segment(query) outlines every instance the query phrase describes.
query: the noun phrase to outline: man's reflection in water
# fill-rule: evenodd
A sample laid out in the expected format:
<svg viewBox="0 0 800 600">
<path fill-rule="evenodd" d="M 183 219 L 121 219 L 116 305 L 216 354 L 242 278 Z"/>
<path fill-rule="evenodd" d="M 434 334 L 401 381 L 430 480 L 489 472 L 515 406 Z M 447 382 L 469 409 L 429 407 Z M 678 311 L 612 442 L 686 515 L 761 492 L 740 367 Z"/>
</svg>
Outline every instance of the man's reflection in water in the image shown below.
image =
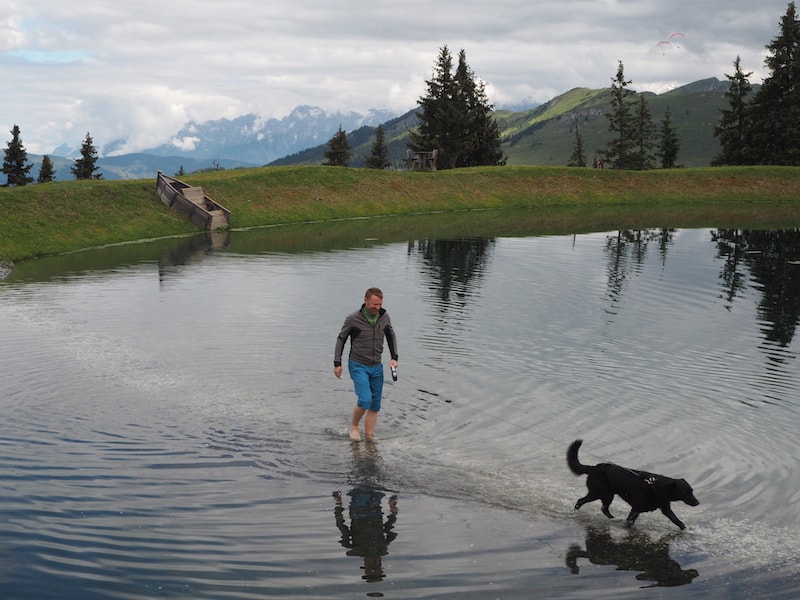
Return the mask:
<svg viewBox="0 0 800 600">
<path fill-rule="evenodd" d="M 353 443 L 354 465 L 353 480 L 365 482 L 355 486 L 346 494 L 350 499 L 348 509 L 349 525 L 348 527 L 341 491 L 333 492 L 336 524 L 342 535 L 340 542 L 347 550 L 347 556 L 358 556 L 363 558 L 364 579 L 369 582 L 380 582 L 385 576 L 382 565 L 382 557 L 388 554 L 388 546 L 398 535 L 393 531 L 397 516 L 397 496 L 393 494 L 388 498 L 388 515 L 384 521 L 383 500 L 386 496 L 386 491 L 373 478 L 380 470 L 376 445 L 368 442 L 367 452 L 362 454 L 359 443 Z"/>
<path fill-rule="evenodd" d="M 668 587 L 689 584 L 699 573 L 693 569 L 683 570 L 679 564 L 669 556 L 669 541 L 682 534 L 676 533 L 665 536 L 654 542 L 645 534 L 639 531 L 629 530 L 626 536 L 620 540 L 613 539 L 607 527 L 599 528 L 588 526 L 586 536 L 586 550 L 577 545 L 571 545 L 566 554 L 566 564 L 573 574 L 579 574 L 578 558 L 586 558 L 593 564 L 614 566 L 619 570 L 639 571 L 635 578 L 640 581 L 651 581 L 655 583 L 642 587 Z"/>
</svg>

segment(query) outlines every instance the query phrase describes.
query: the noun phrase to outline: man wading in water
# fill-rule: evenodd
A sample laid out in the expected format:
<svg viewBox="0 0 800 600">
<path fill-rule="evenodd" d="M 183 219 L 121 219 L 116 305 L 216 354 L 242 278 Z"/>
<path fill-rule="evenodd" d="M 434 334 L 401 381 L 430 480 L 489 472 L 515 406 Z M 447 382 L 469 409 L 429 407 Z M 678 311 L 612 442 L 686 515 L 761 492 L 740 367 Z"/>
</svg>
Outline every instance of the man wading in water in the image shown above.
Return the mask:
<svg viewBox="0 0 800 600">
<path fill-rule="evenodd" d="M 342 369 L 342 355 L 346 341 L 350 337 L 350 351 L 348 363 L 349 372 L 354 384 L 357 402 L 353 412 L 349 433 L 350 437 L 353 441 L 359 441 L 361 437 L 359 430 L 361 420 L 364 418 L 364 431 L 368 440 L 374 440 L 378 413 L 380 409 L 384 378 L 381 360 L 384 338 L 386 339 L 391 357 L 389 365 L 394 372 L 397 366 L 397 341 L 388 313 L 382 308 L 383 294 L 381 290 L 373 287 L 366 291 L 364 301 L 360 309 L 347 316 L 336 340 L 334 356 L 334 375 L 341 379 Z"/>
</svg>

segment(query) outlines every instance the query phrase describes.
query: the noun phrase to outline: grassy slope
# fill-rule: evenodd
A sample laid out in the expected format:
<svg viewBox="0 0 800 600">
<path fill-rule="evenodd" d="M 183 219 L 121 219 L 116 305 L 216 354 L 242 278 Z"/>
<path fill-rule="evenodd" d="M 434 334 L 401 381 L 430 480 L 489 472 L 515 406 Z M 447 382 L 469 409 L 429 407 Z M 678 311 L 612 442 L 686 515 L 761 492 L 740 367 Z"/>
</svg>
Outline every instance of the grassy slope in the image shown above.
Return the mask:
<svg viewBox="0 0 800 600">
<path fill-rule="evenodd" d="M 471 209 L 517 208 L 544 211 L 554 208 L 606 210 L 608 222 L 623 221 L 627 211 L 656 208 L 678 214 L 704 206 L 719 214 L 756 203 L 778 203 L 780 223 L 800 223 L 800 168 L 757 167 L 634 172 L 556 167 L 519 167 L 463 169 L 430 173 L 418 173 L 325 167 L 276 167 L 197 174 L 184 177 L 187 183 L 202 186 L 209 195 L 232 211 L 232 228 L 323 220 Z M 70 181 L 0 190 L 0 259 L 15 260 L 125 241 L 191 233 L 196 228 L 157 201 L 154 181 Z"/>
<path fill-rule="evenodd" d="M 155 188 L 155 181 L 73 181 L 0 189 L 0 259 L 14 260 L 64 252 L 87 247 L 133 240 L 191 233 L 197 230 L 191 223 L 165 207 L 158 199 Z"/>
</svg>

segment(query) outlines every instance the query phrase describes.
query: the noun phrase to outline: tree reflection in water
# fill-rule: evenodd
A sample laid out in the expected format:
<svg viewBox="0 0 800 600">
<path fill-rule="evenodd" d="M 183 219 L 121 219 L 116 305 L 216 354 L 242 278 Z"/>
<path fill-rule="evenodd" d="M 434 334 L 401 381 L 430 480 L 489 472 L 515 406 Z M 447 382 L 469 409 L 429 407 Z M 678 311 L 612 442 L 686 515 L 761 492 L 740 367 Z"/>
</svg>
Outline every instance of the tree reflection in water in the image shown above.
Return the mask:
<svg viewBox="0 0 800 600">
<path fill-rule="evenodd" d="M 682 534 L 678 533 L 669 534 L 655 541 L 641 531 L 629 530 L 624 538 L 617 540 L 613 538 L 607 526 L 600 527 L 588 526 L 586 531 L 585 550 L 576 544 L 569 546 L 566 555 L 566 565 L 574 575 L 580 574 L 579 559 L 588 559 L 593 565 L 614 566 L 618 570 L 640 572 L 634 577 L 639 581 L 654 582 L 641 587 L 671 587 L 689 584 L 699 575 L 696 569 L 685 569 L 669 556 L 669 542 Z"/>
<path fill-rule="evenodd" d="M 650 244 L 654 242 L 658 244 L 659 257 L 662 265 L 666 262 L 668 249 L 673 244 L 675 229 L 655 229 L 653 230 L 628 230 L 618 231 L 616 235 L 607 236 L 605 249 L 608 255 L 608 266 L 607 271 L 609 295 L 613 302 L 620 302 L 625 285 L 631 275 L 640 272 L 647 256 Z"/>
<path fill-rule="evenodd" d="M 496 241 L 490 238 L 465 238 L 461 239 L 426 239 L 409 243 L 408 254 L 416 250 L 429 267 L 431 277 L 438 289 L 438 299 L 443 304 L 449 304 L 453 299 L 451 295 L 455 294 L 461 303 L 472 294 L 470 289 L 474 284 L 474 280 L 482 275 Z"/>
<path fill-rule="evenodd" d="M 732 306 L 749 286 L 761 293 L 758 309 L 758 316 L 766 342 L 784 347 L 790 346 L 800 319 L 800 229 L 762 230 L 737 230 L 718 229 L 711 231 L 711 241 L 717 246 L 717 258 L 724 260 L 720 278 L 727 310 L 731 310 Z M 640 271 L 652 244 L 657 244 L 661 264 L 667 263 L 668 252 L 674 241 L 675 229 L 654 229 L 650 230 L 624 230 L 606 237 L 605 250 L 608 256 L 607 274 L 609 295 L 615 304 L 621 299 L 627 282 Z"/>
<path fill-rule="evenodd" d="M 747 268 L 755 285 L 762 295 L 758 308 L 758 320 L 765 325 L 762 331 L 767 342 L 786 347 L 790 345 L 800 319 L 800 229 L 788 230 L 716 230 L 712 232 L 712 239 L 717 245 L 718 257 L 726 260 L 721 277 L 727 288 L 726 296 L 730 304 L 737 298 L 746 278 L 742 269 Z"/>
</svg>

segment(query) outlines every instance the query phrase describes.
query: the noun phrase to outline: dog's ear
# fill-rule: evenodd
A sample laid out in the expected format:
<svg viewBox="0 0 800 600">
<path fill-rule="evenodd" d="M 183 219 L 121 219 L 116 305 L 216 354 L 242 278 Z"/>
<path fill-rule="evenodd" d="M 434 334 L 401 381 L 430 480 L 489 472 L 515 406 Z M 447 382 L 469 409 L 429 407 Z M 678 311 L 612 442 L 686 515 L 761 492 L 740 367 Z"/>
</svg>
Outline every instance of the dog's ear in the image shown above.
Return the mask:
<svg viewBox="0 0 800 600">
<path fill-rule="evenodd" d="M 679 499 L 691 506 L 695 506 L 699 505 L 699 502 L 694 495 L 693 489 L 689 483 L 684 479 L 679 480 L 680 484 L 681 497 Z"/>
<path fill-rule="evenodd" d="M 666 486 L 668 497 L 672 500 L 684 500 L 688 498 L 693 498 L 693 490 L 689 483 L 684 479 L 671 479 Z"/>
</svg>

